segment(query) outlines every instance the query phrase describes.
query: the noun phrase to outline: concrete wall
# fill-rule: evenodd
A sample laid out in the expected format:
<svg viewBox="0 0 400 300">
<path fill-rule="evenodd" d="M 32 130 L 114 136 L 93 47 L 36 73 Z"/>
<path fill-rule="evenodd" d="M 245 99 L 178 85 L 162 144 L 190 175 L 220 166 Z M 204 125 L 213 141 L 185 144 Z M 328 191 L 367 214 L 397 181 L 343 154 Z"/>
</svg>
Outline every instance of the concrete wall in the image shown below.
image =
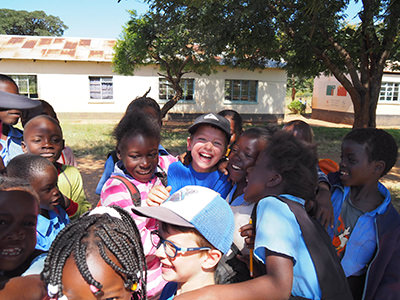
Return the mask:
<svg viewBox="0 0 400 300">
<path fill-rule="evenodd" d="M 22 75 L 26 74 L 37 75 L 39 97 L 51 103 L 57 113 L 122 113 L 131 100 L 142 95 L 151 87 L 150 96 L 158 101 L 158 69 L 153 66 L 144 67 L 136 71 L 134 76 L 123 76 L 113 73 L 111 63 L 103 63 L 64 61 L 17 60 L 3 59 L 0 63 L 0 73 Z M 244 114 L 264 114 L 283 115 L 286 86 L 286 72 L 280 69 L 269 69 L 261 71 L 253 71 L 233 69 L 221 67 L 217 73 L 201 77 L 195 74 L 186 74 L 185 78 L 195 78 L 195 86 L 194 103 L 179 103 L 169 112 L 190 114 L 227 109 L 233 109 Z M 225 79 L 258 80 L 258 102 L 253 104 L 232 104 L 224 100 L 224 85 Z M 89 76 L 113 76 L 113 93 L 114 99 L 101 102 L 91 100 L 89 92 Z M 165 102 L 159 101 L 161 107 Z"/>
</svg>

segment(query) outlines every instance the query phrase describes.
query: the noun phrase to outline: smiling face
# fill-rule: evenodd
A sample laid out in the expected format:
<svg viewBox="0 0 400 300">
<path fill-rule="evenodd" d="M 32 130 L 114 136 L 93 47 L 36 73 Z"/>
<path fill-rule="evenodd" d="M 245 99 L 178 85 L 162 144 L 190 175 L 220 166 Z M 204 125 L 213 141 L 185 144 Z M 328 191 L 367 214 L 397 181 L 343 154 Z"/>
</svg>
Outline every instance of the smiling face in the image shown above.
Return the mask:
<svg viewBox="0 0 400 300">
<path fill-rule="evenodd" d="M 123 138 L 118 146 L 118 152 L 117 150 L 118 157 L 123 163 L 129 174 L 138 181 L 145 183 L 151 180 L 155 172 L 158 162 L 158 148 L 159 142 L 158 138 L 146 137 L 142 134 L 138 134 L 133 136 L 127 136 Z"/>
<path fill-rule="evenodd" d="M 192 161 L 191 163 L 194 170 L 200 173 L 211 172 L 215 170 L 216 166 L 220 159 L 224 156 L 226 152 L 226 148 L 227 144 L 226 137 L 222 130 L 216 128 L 208 125 L 200 125 L 192 136 L 188 138 L 187 147 L 188 151 L 191 151 Z"/>
<path fill-rule="evenodd" d="M 59 205 L 60 193 L 57 186 L 58 176 L 57 171 L 54 166 L 50 165 L 45 168 L 44 172 L 38 172 L 30 182 L 31 186 L 35 190 L 39 197 L 40 203 L 40 208 L 48 210 L 54 210 L 55 206 Z"/>
<path fill-rule="evenodd" d="M 13 125 L 17 124 L 19 119 L 21 116 L 21 111 L 19 110 L 14 109 L 2 110 L 0 108 L 0 120 L 5 124 L 9 125 Z M 1 91 L 14 94 L 18 94 L 18 87 L 14 84 L 12 82 L 6 81 L 0 81 L 0 91 Z"/>
<path fill-rule="evenodd" d="M 250 167 L 254 165 L 261 150 L 265 148 L 266 144 L 265 140 L 247 136 L 246 135 L 242 135 L 237 142 L 233 147 L 229 155 L 229 160 L 227 168 L 229 173 L 230 180 L 236 183 L 241 182 L 246 180 L 247 170 Z"/>
<path fill-rule="evenodd" d="M 88 247 L 88 253 L 86 259 L 88 269 L 94 279 L 102 284 L 102 292 L 101 297 L 96 297 L 90 289 L 89 285 L 82 276 L 78 268 L 72 254 L 66 261 L 63 269 L 62 276 L 63 294 L 67 296 L 68 300 L 79 300 L 84 299 L 89 300 L 91 299 L 96 300 L 100 299 L 115 300 L 130 300 L 132 295 L 124 286 L 124 281 L 121 276 L 114 271 L 103 259 L 98 252 L 97 247 L 89 246 L 91 249 L 90 251 Z M 121 266 L 115 257 L 106 248 L 106 253 L 115 264 L 120 267 Z"/>
<path fill-rule="evenodd" d="M 36 229 L 38 210 L 38 205 L 36 200 L 32 195 L 27 192 L 21 191 L 0 191 L 0 270 L 7 271 L 13 270 L 20 266 L 34 251 L 36 243 Z"/>
<path fill-rule="evenodd" d="M 64 142 L 61 129 L 57 122 L 50 120 L 45 116 L 41 115 L 41 116 L 36 117 L 27 123 L 24 129 L 24 141 L 22 141 L 21 145 L 24 152 L 39 155 L 49 160 L 50 162 L 55 163 L 59 158 L 64 147 Z"/>
<path fill-rule="evenodd" d="M 376 174 L 376 170 L 377 170 L 375 161 L 369 162 L 368 155 L 364 144 L 360 144 L 354 141 L 350 140 L 344 140 L 342 144 L 340 168 L 340 178 L 342 182 L 345 186 L 358 186 L 365 185 L 369 183 L 376 184 L 376 180 L 377 181 L 382 173 Z"/>
</svg>

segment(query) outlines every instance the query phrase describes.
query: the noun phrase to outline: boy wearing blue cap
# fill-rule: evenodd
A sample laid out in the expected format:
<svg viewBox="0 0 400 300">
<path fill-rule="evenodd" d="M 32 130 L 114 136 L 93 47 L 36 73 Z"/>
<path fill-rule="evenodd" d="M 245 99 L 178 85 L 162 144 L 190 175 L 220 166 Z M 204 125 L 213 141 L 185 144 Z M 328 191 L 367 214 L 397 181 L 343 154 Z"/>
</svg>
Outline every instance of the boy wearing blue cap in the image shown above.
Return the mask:
<svg viewBox="0 0 400 300">
<path fill-rule="evenodd" d="M 233 240 L 234 223 L 233 214 L 227 202 L 216 192 L 208 188 L 199 186 L 186 186 L 175 193 L 166 201 L 158 207 L 138 207 L 131 210 L 136 214 L 160 220 L 159 231 L 152 231 L 152 241 L 158 249 L 156 253 L 162 263 L 162 277 L 169 282 L 164 288 L 159 300 L 171 300 L 177 295 L 210 285 L 215 284 L 214 273 L 217 265 L 223 254 L 229 250 Z"/>
</svg>

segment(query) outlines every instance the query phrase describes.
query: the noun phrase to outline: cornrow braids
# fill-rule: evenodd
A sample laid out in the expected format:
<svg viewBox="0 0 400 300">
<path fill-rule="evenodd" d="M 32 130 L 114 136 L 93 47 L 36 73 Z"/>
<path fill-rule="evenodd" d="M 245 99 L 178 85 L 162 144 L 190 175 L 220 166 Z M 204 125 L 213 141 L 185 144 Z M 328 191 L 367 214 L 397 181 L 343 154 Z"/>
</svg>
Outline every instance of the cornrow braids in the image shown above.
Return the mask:
<svg viewBox="0 0 400 300">
<path fill-rule="evenodd" d="M 72 255 L 79 272 L 87 283 L 94 288 L 93 292 L 96 296 L 101 292 L 102 284 L 92 277 L 86 261 L 87 253 L 92 251 L 92 249 L 97 248 L 102 259 L 118 274 L 123 278 L 125 288 L 132 291 L 134 299 L 146 299 L 146 285 L 147 279 L 146 274 L 147 268 L 140 233 L 134 221 L 128 212 L 117 206 L 112 206 L 108 207 L 100 207 L 96 208 L 90 212 L 85 213 L 82 217 L 66 226 L 57 236 L 50 248 L 44 266 L 41 276 L 48 289 L 50 298 L 63 297 L 62 274 L 64 266 L 68 258 Z M 108 253 L 114 255 L 121 267 L 112 261 Z"/>
</svg>

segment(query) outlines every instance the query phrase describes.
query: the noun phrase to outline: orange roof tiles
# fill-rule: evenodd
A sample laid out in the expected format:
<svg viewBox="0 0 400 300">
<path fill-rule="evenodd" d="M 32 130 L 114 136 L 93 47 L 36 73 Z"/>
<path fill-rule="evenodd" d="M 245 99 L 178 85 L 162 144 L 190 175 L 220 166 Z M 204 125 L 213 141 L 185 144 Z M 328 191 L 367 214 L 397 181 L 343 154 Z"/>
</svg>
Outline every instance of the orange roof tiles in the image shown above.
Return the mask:
<svg viewBox="0 0 400 300">
<path fill-rule="evenodd" d="M 55 37 L 31 36 L 22 36 L 0 35 L 0 58 L 17 59 L 55 60 L 70 61 L 84 61 L 107 62 L 111 62 L 114 52 L 113 48 L 117 41 L 112 39 L 88 38 L 83 39 L 79 38 Z"/>
</svg>

